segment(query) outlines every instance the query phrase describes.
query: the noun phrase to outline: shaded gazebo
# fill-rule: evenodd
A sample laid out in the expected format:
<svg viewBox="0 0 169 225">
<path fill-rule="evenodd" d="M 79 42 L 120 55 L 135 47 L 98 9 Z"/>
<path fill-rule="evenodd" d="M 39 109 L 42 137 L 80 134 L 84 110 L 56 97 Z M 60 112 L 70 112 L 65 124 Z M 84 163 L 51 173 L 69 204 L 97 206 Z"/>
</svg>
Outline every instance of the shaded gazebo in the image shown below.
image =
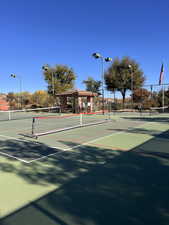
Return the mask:
<svg viewBox="0 0 169 225">
<path fill-rule="evenodd" d="M 93 102 L 94 97 L 99 96 L 97 95 L 99 94 L 88 91 L 80 90 L 69 90 L 71 91 L 67 91 L 57 94 L 56 93 L 56 97 L 59 97 L 60 101 L 60 105 L 62 113 L 63 112 L 68 111 L 69 107 L 71 107 L 72 111 L 75 113 L 80 113 L 85 111 L 89 112 L 93 112 L 94 108 L 94 100 Z M 71 104 L 67 104 L 70 102 L 71 102 Z"/>
</svg>

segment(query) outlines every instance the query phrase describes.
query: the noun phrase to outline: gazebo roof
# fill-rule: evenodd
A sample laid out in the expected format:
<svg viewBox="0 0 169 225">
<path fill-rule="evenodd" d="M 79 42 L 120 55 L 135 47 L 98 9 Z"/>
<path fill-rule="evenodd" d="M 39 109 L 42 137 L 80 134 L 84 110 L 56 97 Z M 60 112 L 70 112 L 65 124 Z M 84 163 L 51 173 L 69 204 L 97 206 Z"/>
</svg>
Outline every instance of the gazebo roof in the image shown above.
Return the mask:
<svg viewBox="0 0 169 225">
<path fill-rule="evenodd" d="M 89 91 L 79 90 L 68 90 L 70 91 L 66 91 L 55 95 L 61 97 L 61 96 L 65 96 L 69 97 L 73 96 L 82 97 L 89 97 L 87 96 L 91 97 L 98 96 L 98 95 L 99 94 L 95 93 Z"/>
</svg>

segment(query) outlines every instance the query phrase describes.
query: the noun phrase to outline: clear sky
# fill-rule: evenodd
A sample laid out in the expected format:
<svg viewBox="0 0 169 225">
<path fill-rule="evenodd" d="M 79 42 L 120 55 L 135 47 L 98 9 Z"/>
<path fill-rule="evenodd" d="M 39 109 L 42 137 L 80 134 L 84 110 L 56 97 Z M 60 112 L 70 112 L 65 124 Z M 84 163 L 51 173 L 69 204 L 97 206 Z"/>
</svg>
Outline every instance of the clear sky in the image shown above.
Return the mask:
<svg viewBox="0 0 169 225">
<path fill-rule="evenodd" d="M 158 83 L 160 69 L 162 61 L 164 62 L 165 78 L 165 83 L 169 82 L 169 50 L 168 46 L 169 42 L 169 0 L 144 0 L 140 1 L 136 0 L 121 1 L 105 0 L 61 0 L 63 1 L 55 0 L 1 0 L 0 27 L 1 31 L 0 52 L 0 92 L 19 91 L 19 83 L 17 79 L 10 78 L 10 74 L 14 73 L 22 77 L 23 83 L 23 90 L 32 92 L 38 89 L 46 89 L 46 84 L 43 79 L 41 68 L 43 64 L 48 64 L 52 66 L 56 64 L 65 64 L 73 68 L 77 76 L 76 87 L 80 89 L 85 89 L 81 82 L 89 76 L 93 76 L 96 79 L 100 79 L 100 62 L 91 57 L 92 52 L 100 52 L 103 56 L 116 57 L 129 56 L 138 62 L 147 77 L 146 83 Z"/>
</svg>

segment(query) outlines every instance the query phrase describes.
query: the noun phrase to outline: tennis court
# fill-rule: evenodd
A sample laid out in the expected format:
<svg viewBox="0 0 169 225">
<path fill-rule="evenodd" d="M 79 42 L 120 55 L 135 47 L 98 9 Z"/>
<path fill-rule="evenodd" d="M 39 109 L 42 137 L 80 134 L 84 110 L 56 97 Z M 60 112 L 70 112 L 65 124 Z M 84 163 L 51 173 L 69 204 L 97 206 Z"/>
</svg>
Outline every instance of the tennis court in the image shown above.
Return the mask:
<svg viewBox="0 0 169 225">
<path fill-rule="evenodd" d="M 136 220 L 142 224 L 148 224 L 149 221 L 160 224 L 167 224 L 169 221 L 166 213 L 168 209 L 166 197 L 168 193 L 168 180 L 166 177 L 169 170 L 169 159 L 168 155 L 169 145 L 169 114 L 163 114 L 153 115 L 134 113 L 113 113 L 110 115 L 99 115 L 99 120 L 93 120 L 94 115 L 90 115 L 90 120 L 86 120 L 93 124 L 82 127 L 76 126 L 75 121 L 75 117 L 63 117 L 63 121 L 59 124 L 55 132 L 51 132 L 50 134 L 40 135 L 37 139 L 22 135 L 32 131 L 32 118 L 16 119 L 8 121 L 4 120 L 0 120 L 0 151 L 1 191 L 0 216 L 3 225 L 8 224 L 37 224 L 37 221 L 41 221 L 41 224 L 47 224 L 51 225 L 56 224 L 72 225 L 81 224 L 112 224 L 112 221 L 116 221 L 116 224 L 122 224 L 127 218 L 128 224 L 138 224 L 133 222 Z M 45 128 L 49 125 L 52 130 L 56 117 L 51 119 L 49 123 L 44 118 Z M 62 129 L 61 124 L 72 126 L 73 122 L 74 129 L 63 130 L 58 132 L 58 129 Z M 135 203 L 141 201 L 141 205 L 136 210 Z M 57 115 L 57 121 L 61 121 L 63 115 Z M 144 209 L 145 217 L 139 211 Z M 71 118 L 71 123 L 67 122 L 67 118 Z M 160 206 L 153 209 L 153 204 Z M 102 205 L 96 203 L 98 200 L 102 202 Z M 81 118 L 77 118 L 76 121 L 81 121 Z M 112 208 L 115 213 L 112 215 Z M 123 210 L 123 217 L 120 215 Z"/>
<path fill-rule="evenodd" d="M 97 114 L 84 114 L 82 120 L 81 115 L 73 115 L 51 116 L 35 117 L 39 120 L 37 124 L 33 124 L 32 117 L 29 118 L 27 117 L 23 119 L 15 119 L 8 121 L 1 121 L 2 128 L 3 128 L 0 134 L 0 138 L 7 141 L 8 145 L 3 146 L 1 150 L 0 154 L 26 163 L 30 163 L 37 160 L 41 160 L 42 158 L 49 157 L 60 152 L 65 151 L 71 151 L 77 147 L 87 143 L 91 143 L 97 140 L 101 139 L 105 137 L 114 135 L 117 133 L 116 129 L 119 129 L 121 132 L 144 123 L 142 121 L 128 120 L 125 121 L 124 119 L 117 121 L 117 118 L 110 118 L 109 119 L 110 115 L 102 115 L 102 113 Z M 37 135 L 32 134 L 32 126 L 34 126 L 35 134 Z M 84 127 L 81 126 L 83 120 Z M 26 147 L 22 147 L 23 143 Z"/>
</svg>

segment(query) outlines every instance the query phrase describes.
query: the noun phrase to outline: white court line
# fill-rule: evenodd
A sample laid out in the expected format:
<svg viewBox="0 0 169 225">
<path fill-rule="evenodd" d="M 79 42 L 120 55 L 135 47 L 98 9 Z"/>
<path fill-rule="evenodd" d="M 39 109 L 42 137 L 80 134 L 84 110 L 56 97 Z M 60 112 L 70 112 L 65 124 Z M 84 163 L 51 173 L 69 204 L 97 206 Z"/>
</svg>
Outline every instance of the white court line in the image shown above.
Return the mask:
<svg viewBox="0 0 169 225">
<path fill-rule="evenodd" d="M 0 133 L 0 137 L 3 137 L 9 139 L 9 138 L 12 139 L 24 142 L 29 142 L 37 144 L 41 144 L 41 142 L 30 141 L 25 139 L 24 140 L 19 138 L 12 137 L 7 135 L 1 135 Z M 96 125 L 100 126 L 98 125 L 103 125 L 103 123 L 99 124 Z M 50 147 L 52 148 L 56 148 L 59 149 L 57 147 Z M 7 132 L 9 131 L 4 131 Z M 114 121 L 114 120 L 113 119 L 113 121 Z M 116 121 L 115 120 L 115 122 L 116 122 Z"/>
<path fill-rule="evenodd" d="M 116 134 L 125 133 L 125 131 L 119 131 L 121 132 L 116 132 L 112 134 L 103 136 L 98 138 L 96 138 L 90 141 L 86 142 L 85 142 L 82 144 L 75 146 L 74 147 L 65 149 L 66 151 L 67 149 L 67 151 L 81 146 L 84 145 L 95 142 L 95 141 L 100 140 L 105 138 L 110 137 Z"/>
<path fill-rule="evenodd" d="M 38 145 L 43 144 L 41 143 L 37 143 L 32 141 L 24 140 L 16 138 L 9 136 L 4 135 L 0 135 L 0 137 L 2 137 L 8 139 L 13 139 L 21 142 L 25 142 L 32 143 Z M 29 163 L 29 161 L 24 160 L 14 156 L 10 155 L 6 153 L 0 152 L 0 155 L 3 155 L 8 157 L 11 158 L 17 159 L 17 160 L 25 163 Z"/>
<path fill-rule="evenodd" d="M 41 142 L 37 142 L 24 139 L 17 138 L 5 135 L 1 135 L 0 133 L 0 137 L 4 137 L 3 138 L 16 140 L 21 142 L 25 142 L 37 144 L 37 145 L 41 144 Z"/>
<path fill-rule="evenodd" d="M 82 143 L 83 144 L 76 145 L 76 146 L 64 149 L 56 147 L 49 147 L 51 148 L 61 150 L 61 152 L 58 152 L 50 154 L 46 156 L 41 157 L 36 159 L 30 160 L 32 161 L 27 161 L 27 163 L 32 163 L 32 162 L 40 160 L 46 158 L 50 157 L 50 156 L 59 154 L 66 151 L 70 151 L 79 147 L 85 145 L 95 142 L 95 141 L 103 139 L 109 137 L 113 136 L 117 134 L 126 133 L 127 136 L 128 133 L 126 132 L 130 130 L 130 128 L 129 128 L 124 131 L 116 132 L 112 134 L 107 135 L 97 138 L 94 139 L 90 141 Z M 139 125 L 141 126 L 135 127 L 138 128 L 144 126 L 144 124 Z M 150 123 L 152 123 L 151 121 Z"/>
<path fill-rule="evenodd" d="M 56 147 L 49 147 L 51 148 L 61 150 L 60 152 L 52 153 L 48 155 L 35 159 L 31 160 L 32 161 L 27 161 L 27 163 L 31 163 L 35 161 L 41 160 L 42 159 L 47 158 L 51 156 L 59 154 L 63 152 L 70 151 L 84 145 L 94 142 L 98 140 L 102 140 L 101 139 L 109 137 L 117 134 L 124 133 L 126 132 L 124 131 L 120 131 L 122 132 L 119 132 L 108 135 L 103 136 L 92 140 L 87 142 L 81 143 L 83 144 L 76 145 L 76 146 L 64 149 Z"/>
<path fill-rule="evenodd" d="M 14 156 L 12 156 L 6 153 L 0 152 L 0 155 L 4 155 L 10 158 L 17 159 L 17 160 L 25 163 L 29 163 L 29 161 L 24 160 Z"/>
<path fill-rule="evenodd" d="M 57 148 L 53 147 L 49 147 L 51 148 L 61 150 L 60 152 L 52 153 L 48 155 L 37 158 L 26 162 L 29 164 L 35 161 L 38 161 L 42 159 L 47 158 L 53 155 L 57 155 L 66 151 L 69 151 L 66 149 Z M 71 150 L 71 149 L 70 148 L 70 150 Z"/>
<path fill-rule="evenodd" d="M 23 141 L 21 139 L 9 136 L 5 135 L 0 135 L 0 137 L 3 137 L 8 139 L 12 139 L 20 141 Z"/>
<path fill-rule="evenodd" d="M 95 141 L 100 140 L 105 138 L 110 137 L 114 135 L 122 133 L 126 133 L 127 135 L 126 131 L 129 130 L 128 128 L 127 130 L 113 133 L 113 134 L 106 135 L 98 138 L 96 138 L 90 141 L 82 143 L 82 144 L 77 145 L 73 147 L 67 148 L 66 149 L 57 147 L 50 147 L 49 145 L 49 149 L 50 148 L 61 150 L 60 152 L 52 153 L 48 155 L 44 156 L 28 161 L 20 159 L 16 157 L 13 157 L 15 158 L 28 164 L 29 164 L 33 162 L 38 161 L 42 159 L 47 158 L 51 156 L 59 154 L 66 151 L 70 151 L 84 145 L 95 142 Z M 1 136 L 3 137 L 15 139 L 19 141 L 23 141 L 23 140 L 16 138 L 8 136 L 2 135 L 0 135 Z M 144 126 L 144 124 L 141 125 L 136 128 Z M 44 144 L 42 143 L 36 143 L 39 144 Z M 8 156 L 12 158 L 12 156 L 11 157 L 10 155 Z M 37 142 L 33 142 L 31 143 L 35 143 Z M 151 121 L 150 123 L 152 123 Z"/>
</svg>

